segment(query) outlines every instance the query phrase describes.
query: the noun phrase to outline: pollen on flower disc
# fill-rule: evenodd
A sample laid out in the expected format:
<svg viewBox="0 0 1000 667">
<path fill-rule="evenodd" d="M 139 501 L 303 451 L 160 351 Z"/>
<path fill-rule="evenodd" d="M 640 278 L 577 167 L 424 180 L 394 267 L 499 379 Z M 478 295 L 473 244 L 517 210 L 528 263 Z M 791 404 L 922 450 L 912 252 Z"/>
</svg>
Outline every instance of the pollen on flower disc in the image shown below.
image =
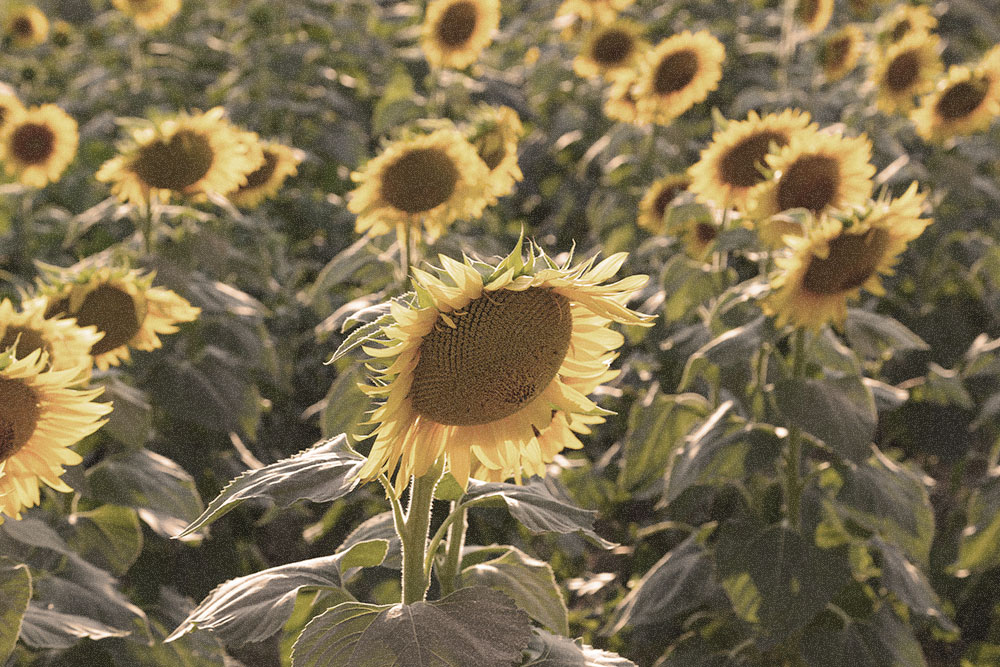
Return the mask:
<svg viewBox="0 0 1000 667">
<path fill-rule="evenodd" d="M 18 379 L 0 378 L 0 462 L 4 461 L 18 452 L 32 436 L 39 420 L 40 412 L 37 395 L 31 388 Z"/>
</svg>

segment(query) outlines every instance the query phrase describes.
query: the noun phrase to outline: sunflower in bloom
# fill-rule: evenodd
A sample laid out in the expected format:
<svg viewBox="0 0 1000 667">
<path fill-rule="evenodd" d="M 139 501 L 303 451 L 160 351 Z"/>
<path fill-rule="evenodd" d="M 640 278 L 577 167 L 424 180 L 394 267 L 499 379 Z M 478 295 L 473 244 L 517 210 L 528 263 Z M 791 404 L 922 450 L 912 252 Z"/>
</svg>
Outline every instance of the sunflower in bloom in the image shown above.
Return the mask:
<svg viewBox="0 0 1000 667">
<path fill-rule="evenodd" d="M 432 67 L 462 69 L 474 63 L 482 52 L 492 41 L 500 20 L 500 9 L 499 0 L 432 0 L 427 7 L 421 35 L 421 46 L 428 62 Z"/>
<path fill-rule="evenodd" d="M 633 91 L 636 80 L 636 73 L 631 70 L 616 78 L 609 88 L 606 100 L 603 106 L 603 111 L 606 117 L 614 121 L 635 124 L 639 121 L 637 104 Z"/>
<path fill-rule="evenodd" d="M 88 375 L 93 362 L 89 351 L 102 337 L 93 326 L 80 328 L 73 319 L 44 316 L 47 305 L 45 299 L 34 299 L 24 302 L 19 311 L 10 300 L 0 300 L 0 353 L 11 351 L 16 358 L 23 358 L 41 349 L 48 362 L 48 370 L 64 370 L 72 368 L 84 368 Z"/>
<path fill-rule="evenodd" d="M 90 349 L 96 365 L 101 371 L 131 360 L 130 348 L 149 351 L 162 347 L 158 334 L 170 334 L 178 331 L 176 324 L 194 321 L 201 311 L 171 290 L 151 285 L 155 275 L 121 269 L 101 268 L 83 270 L 70 278 L 57 280 L 50 284 L 41 284 L 39 291 L 46 301 L 45 317 L 74 317 L 78 326 L 93 327 L 104 336 Z"/>
<path fill-rule="evenodd" d="M 925 196 L 917 192 L 917 184 L 913 183 L 899 199 L 877 201 L 844 214 L 822 216 L 816 226 L 804 237 L 788 239 L 791 250 L 790 256 L 775 259 L 779 271 L 772 281 L 772 294 L 764 303 L 765 312 L 777 316 L 777 326 L 788 324 L 815 330 L 827 323 L 842 326 L 847 314 L 847 300 L 857 298 L 862 289 L 876 295 L 884 294 L 879 275 L 891 275 L 893 267 L 908 242 L 918 237 L 932 220 L 920 217 Z"/>
<path fill-rule="evenodd" d="M 523 174 L 518 164 L 517 155 L 518 142 L 525 132 L 517 112 L 505 105 L 497 108 L 482 104 L 475 114 L 468 136 L 468 140 L 489 170 L 488 182 L 485 195 L 491 204 L 496 204 L 497 198 L 512 193 L 515 182 L 523 180 Z"/>
<path fill-rule="evenodd" d="M 762 117 L 752 110 L 745 121 L 729 121 L 724 128 L 715 132 L 708 147 L 701 152 L 700 159 L 687 170 L 691 180 L 690 190 L 696 194 L 699 201 L 713 203 L 720 207 L 734 207 L 742 211 L 746 211 L 748 192 L 766 179 L 760 168 L 766 166 L 765 159 L 773 146 L 780 148 L 788 145 L 794 136 L 803 132 L 812 137 L 817 131 L 815 124 L 810 124 L 810 114 L 796 109 L 787 109 L 778 114 L 768 114 Z"/>
<path fill-rule="evenodd" d="M 709 256 L 721 231 L 720 226 L 704 219 L 693 217 L 684 222 L 678 231 L 685 253 L 692 259 L 703 261 Z"/>
<path fill-rule="evenodd" d="M 668 124 L 695 104 L 704 100 L 712 90 L 716 89 L 721 78 L 721 66 L 725 56 L 724 46 L 706 30 L 695 33 L 685 31 L 661 41 L 647 56 L 642 63 L 634 92 L 639 116 L 642 121 L 663 124 Z"/>
<path fill-rule="evenodd" d="M 876 103 L 879 109 L 887 113 L 900 112 L 907 113 L 914 108 L 914 97 L 927 92 L 933 88 L 935 79 L 944 70 L 939 56 L 940 46 L 939 36 L 929 33 L 915 33 L 892 45 L 876 57 L 872 78 L 877 90 Z"/>
<path fill-rule="evenodd" d="M 181 5 L 181 0 L 111 0 L 115 8 L 132 18 L 139 27 L 146 30 L 152 30 L 160 28 L 167 24 L 179 12 Z"/>
<path fill-rule="evenodd" d="M 33 5 L 14 6 L 7 14 L 5 22 L 5 31 L 15 46 L 23 48 L 40 45 L 46 41 L 49 31 L 49 22 L 45 14 L 37 7 Z"/>
<path fill-rule="evenodd" d="M 348 209 L 357 214 L 356 232 L 378 235 L 389 233 L 399 225 L 418 225 L 422 222 L 429 235 L 435 239 L 455 220 L 461 218 L 479 218 L 488 202 L 490 174 L 489 168 L 463 134 L 455 128 L 443 127 L 428 134 L 400 140 L 389 144 L 381 154 L 370 160 L 360 171 L 352 173 L 352 179 L 361 184 L 352 192 Z"/>
<path fill-rule="evenodd" d="M 1000 111 L 1000 53 L 995 48 L 984 59 L 980 66 L 972 68 L 962 65 L 954 65 L 950 67 L 945 77 L 937 83 L 935 90 L 923 97 L 918 108 L 911 112 L 911 119 L 914 123 L 917 134 L 926 140 L 940 142 L 957 135 L 967 135 L 985 131 Z"/>
<path fill-rule="evenodd" d="M 256 135 L 238 129 L 223 118 L 224 108 L 216 107 L 207 112 L 190 115 L 183 113 L 132 132 L 129 140 L 119 148 L 121 154 L 104 163 L 96 174 L 97 181 L 110 183 L 112 192 L 121 200 L 145 208 L 153 197 L 166 202 L 172 195 L 197 197 L 206 193 L 229 194 L 247 182 L 247 176 L 265 164 L 265 159 Z"/>
<path fill-rule="evenodd" d="M 801 23 L 810 34 L 817 34 L 823 31 L 831 19 L 834 7 L 834 0 L 796 0 L 793 12 L 794 18 Z"/>
<path fill-rule="evenodd" d="M 79 138 L 76 121 L 59 107 L 51 103 L 13 114 L 10 121 L 5 123 L 0 131 L 0 159 L 4 164 L 6 172 L 17 179 L 21 184 L 31 187 L 40 188 L 59 179 L 62 174 L 75 157 Z"/>
<path fill-rule="evenodd" d="M 682 192 L 688 189 L 692 179 L 686 173 L 671 173 L 654 182 L 647 190 L 640 201 L 637 222 L 638 226 L 647 230 L 654 234 L 662 234 L 666 231 L 664 217 L 674 199 Z"/>
<path fill-rule="evenodd" d="M 558 9 L 556 15 L 558 17 L 573 15 L 584 21 L 599 23 L 608 23 L 614 21 L 619 12 L 634 4 L 635 0 L 564 0 Z"/>
<path fill-rule="evenodd" d="M 573 61 L 573 67 L 576 74 L 582 77 L 592 77 L 603 76 L 610 80 L 628 73 L 637 65 L 640 54 L 646 46 L 641 38 L 642 28 L 633 22 L 620 20 L 610 24 L 596 26 L 589 31 L 579 54 Z"/>
<path fill-rule="evenodd" d="M 7 91 L 6 87 L 0 84 L 0 133 L 6 124 L 12 122 L 15 116 L 22 114 L 27 111 L 16 95 Z"/>
<path fill-rule="evenodd" d="M 585 396 L 618 374 L 609 368 L 624 337 L 608 328 L 611 322 L 649 326 L 653 318 L 630 310 L 623 304 L 648 281 L 646 276 L 633 276 L 605 285 L 627 258 L 622 252 L 595 265 L 593 259 L 572 266 L 556 264 L 537 249 L 524 262 L 520 241 L 512 253 L 496 267 L 439 256 L 443 267 L 434 274 L 414 268 L 415 298 L 390 303 L 391 324 L 386 324 L 365 351 L 383 364 L 365 391 L 383 400 L 372 414 L 375 442 L 359 477 L 366 482 L 383 473 L 395 476 L 396 494 L 401 493 L 411 475 L 420 476 L 444 453 L 448 469 L 464 488 L 469 477 L 494 481 L 544 474 L 545 466 L 561 449 L 582 447 L 575 433 L 585 433 L 607 413 Z"/>
<path fill-rule="evenodd" d="M 73 389 L 84 367 L 57 370 L 47 369 L 48 361 L 44 352 L 37 350 L 28 356 L 17 359 L 9 352 L 0 352 L 0 524 L 5 516 L 20 520 L 22 509 L 36 505 L 40 502 L 40 482 L 65 493 L 73 490 L 60 479 L 65 466 L 78 464 L 83 459 L 69 448 L 101 427 L 106 422 L 101 418 L 111 411 L 111 404 L 92 402 L 104 389 Z"/>
<path fill-rule="evenodd" d="M 865 44 L 863 31 L 855 25 L 851 24 L 845 26 L 834 33 L 821 44 L 819 55 L 819 61 L 823 74 L 824 79 L 829 82 L 837 81 L 853 70 L 857 64 Z"/>
<path fill-rule="evenodd" d="M 937 27 L 937 20 L 931 13 L 929 7 L 921 5 L 917 6 L 902 4 L 896 6 L 881 22 L 881 26 L 878 35 L 879 41 L 894 44 L 899 42 L 909 35 L 918 34 L 927 34 Z"/>
<path fill-rule="evenodd" d="M 263 142 L 261 145 L 264 161 L 263 165 L 246 175 L 246 182 L 227 196 L 234 203 L 245 208 L 254 208 L 266 199 L 275 196 L 289 176 L 296 176 L 302 157 L 301 152 L 277 142 Z"/>
<path fill-rule="evenodd" d="M 857 137 L 845 137 L 837 132 L 809 132 L 793 136 L 788 144 L 775 153 L 766 155 L 766 167 L 774 174 L 771 178 L 755 186 L 747 194 L 748 212 L 755 219 L 761 221 L 782 211 L 803 208 L 816 215 L 831 209 L 840 209 L 862 204 L 872 194 L 875 169 L 870 163 L 871 143 L 864 135 Z"/>
</svg>

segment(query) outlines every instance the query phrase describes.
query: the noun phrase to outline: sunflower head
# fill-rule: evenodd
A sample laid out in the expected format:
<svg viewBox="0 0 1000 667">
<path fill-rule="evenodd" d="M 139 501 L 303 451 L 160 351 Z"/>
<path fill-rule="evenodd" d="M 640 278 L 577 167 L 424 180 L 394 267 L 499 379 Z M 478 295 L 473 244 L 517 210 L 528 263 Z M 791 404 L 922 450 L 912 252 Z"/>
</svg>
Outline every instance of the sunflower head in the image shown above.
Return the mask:
<svg viewBox="0 0 1000 667">
<path fill-rule="evenodd" d="M 75 318 L 77 325 L 83 327 L 95 327 L 97 332 L 104 335 L 90 350 L 98 369 L 104 370 L 131 360 L 130 348 L 149 351 L 163 346 L 157 334 L 169 334 L 178 331 L 176 324 L 196 320 L 201 308 L 194 307 L 186 300 L 168 289 L 152 286 L 154 275 L 121 268 L 98 267 L 86 269 L 55 278 L 50 283 L 39 283 L 39 291 L 46 301 L 45 317 L 64 317 Z"/>
<path fill-rule="evenodd" d="M 615 121 L 634 124 L 639 123 L 638 109 L 635 96 L 633 92 L 636 81 L 636 72 L 631 70 L 616 78 L 609 88 L 603 108 L 604 114 L 610 119 Z"/>
<path fill-rule="evenodd" d="M 432 67 L 462 69 L 474 63 L 482 52 L 492 41 L 499 24 L 500 16 L 499 0 L 432 0 L 427 7 L 421 35 L 421 46 L 428 62 Z"/>
<path fill-rule="evenodd" d="M 881 199 L 850 211 L 822 216 L 806 235 L 798 238 L 789 238 L 791 255 L 776 259 L 778 270 L 771 283 L 773 293 L 763 304 L 766 312 L 777 316 L 778 327 L 788 324 L 815 330 L 828 323 L 841 327 L 846 317 L 847 300 L 856 298 L 862 289 L 877 295 L 884 293 L 879 276 L 891 274 L 892 268 L 908 242 L 918 237 L 932 220 L 920 217 L 925 196 L 917 192 L 917 186 L 914 182 L 900 198 L 892 200 Z"/>
<path fill-rule="evenodd" d="M 264 163 L 246 176 L 246 182 L 229 195 L 230 201 L 245 208 L 254 208 L 266 199 L 276 195 L 288 177 L 296 175 L 303 156 L 300 151 L 276 142 L 262 142 L 261 147 Z"/>
<path fill-rule="evenodd" d="M 518 143 L 524 133 L 524 128 L 516 111 L 506 106 L 494 107 L 484 104 L 479 107 L 474 114 L 468 133 L 468 140 L 489 170 L 489 182 L 488 186 L 490 203 L 495 205 L 497 198 L 511 193 L 516 182 L 522 180 L 523 175 L 518 165 L 517 155 Z"/>
<path fill-rule="evenodd" d="M 16 47 L 30 47 L 40 45 L 46 41 L 49 31 L 49 22 L 45 14 L 37 7 L 33 5 L 19 5 L 9 10 L 5 20 L 5 33 Z"/>
<path fill-rule="evenodd" d="M 934 90 L 923 97 L 918 108 L 911 113 L 917 134 L 926 140 L 940 142 L 957 135 L 967 135 L 985 131 L 1000 112 L 1000 51 L 993 49 L 975 69 L 959 65 L 951 65 L 945 77 L 939 80 Z"/>
<path fill-rule="evenodd" d="M 609 24 L 595 26 L 589 31 L 579 54 L 573 61 L 574 70 L 580 77 L 592 77 L 603 76 L 610 80 L 628 73 L 637 64 L 640 54 L 647 48 L 641 37 L 642 27 L 630 21 L 619 20 Z"/>
<path fill-rule="evenodd" d="M 939 36 L 929 33 L 924 32 L 911 34 L 890 46 L 876 57 L 872 78 L 877 90 L 876 104 L 879 108 L 887 113 L 899 111 L 905 113 L 913 109 L 915 96 L 925 93 L 933 87 L 935 78 L 944 70 L 939 56 L 940 46 Z"/>
<path fill-rule="evenodd" d="M 929 34 L 937 25 L 937 20 L 933 15 L 929 7 L 924 5 L 917 5 L 899 4 L 879 23 L 878 40 L 884 44 L 894 44 L 899 42 L 909 35 Z"/>
<path fill-rule="evenodd" d="M 704 100 L 712 90 L 716 90 L 722 74 L 721 66 L 725 56 L 725 50 L 721 42 L 705 30 L 694 33 L 688 31 L 669 37 L 658 44 L 642 61 L 635 91 L 638 116 L 645 122 L 668 124 L 695 104 Z"/>
<path fill-rule="evenodd" d="M 359 171 L 352 174 L 352 179 L 361 184 L 351 193 L 348 209 L 357 214 L 356 231 L 360 233 L 384 234 L 394 230 L 397 225 L 418 225 L 422 222 L 429 235 L 435 238 L 457 218 L 478 218 L 489 201 L 490 169 L 464 135 L 454 127 L 442 127 L 428 134 L 406 138 L 389 144 L 381 154 L 371 160 Z"/>
<path fill-rule="evenodd" d="M 712 252 L 721 230 L 720 226 L 709 220 L 695 216 L 686 221 L 681 230 L 680 236 L 686 254 L 693 259 L 704 260 Z"/>
<path fill-rule="evenodd" d="M 638 225 L 654 234 L 663 234 L 666 230 L 664 216 L 670 208 L 672 202 L 680 193 L 688 189 L 692 179 L 686 173 L 671 173 L 654 182 L 647 190 L 640 201 L 637 221 Z"/>
<path fill-rule="evenodd" d="M 812 34 L 817 34 L 823 31 L 831 19 L 834 7 L 834 0 L 795 0 L 793 14 L 796 20 L 800 22 L 807 31 Z"/>
<path fill-rule="evenodd" d="M 51 103 L 13 114 L 9 122 L 4 123 L 0 132 L 0 160 L 4 163 L 6 172 L 24 185 L 39 188 L 58 180 L 75 156 L 79 139 L 76 121 L 59 107 Z"/>
<path fill-rule="evenodd" d="M 134 20 L 137 26 L 145 30 L 154 30 L 165 26 L 179 12 L 181 5 L 181 0 L 111 0 L 114 7 Z"/>
<path fill-rule="evenodd" d="M 20 519 L 20 510 L 40 503 L 40 482 L 62 492 L 73 491 L 60 479 L 65 466 L 78 464 L 82 458 L 69 448 L 104 425 L 102 417 L 111 411 L 111 404 L 92 402 L 104 388 L 86 390 L 74 389 L 84 368 L 79 367 L 56 370 L 49 367 L 46 353 L 39 349 L 24 357 L 16 358 L 10 350 L 0 353 L 0 524 L 5 516 Z"/>
<path fill-rule="evenodd" d="M 819 62 L 825 79 L 832 82 L 841 79 L 855 67 L 861 55 L 864 45 L 864 34 L 858 26 L 851 24 L 843 27 L 835 32 L 821 44 L 819 51 Z"/>
<path fill-rule="evenodd" d="M 0 132 L 2 132 L 6 124 L 13 122 L 15 117 L 26 112 L 25 108 L 17 97 L 13 92 L 8 92 L 0 85 Z"/>
<path fill-rule="evenodd" d="M 372 414 L 375 442 L 360 475 L 367 482 L 382 473 L 395 476 L 395 490 L 401 493 L 411 475 L 422 476 L 443 454 L 453 475 L 464 488 L 470 475 L 481 479 L 498 480 L 544 474 L 544 468 L 562 448 L 582 446 L 572 432 L 587 433 L 587 425 L 602 421 L 603 411 L 585 395 L 616 375 L 609 367 L 624 337 L 608 328 L 611 321 L 648 326 L 653 318 L 629 310 L 624 304 L 647 280 L 643 275 L 604 285 L 626 259 L 623 252 L 595 265 L 593 259 L 574 265 L 556 263 L 535 247 L 525 262 L 520 241 L 512 254 L 495 266 L 466 259 L 462 263 L 440 255 L 441 267 L 431 272 L 414 269 L 415 295 L 394 300 L 379 332 L 369 339 L 364 351 L 381 362 L 366 392 L 382 399 Z"/>
<path fill-rule="evenodd" d="M 586 22 L 600 24 L 609 23 L 615 20 L 619 13 L 633 4 L 636 0 L 563 0 L 556 13 L 557 18 L 572 16 Z"/>
<path fill-rule="evenodd" d="M 10 352 L 17 358 L 23 358 L 37 351 L 43 352 L 51 370 L 65 370 L 71 368 L 84 368 L 88 375 L 93 363 L 89 350 L 102 338 L 95 327 L 79 327 L 73 319 L 45 316 L 47 304 L 44 299 L 32 299 L 24 302 L 18 310 L 8 299 L 0 300 L 0 352 Z"/>
</svg>

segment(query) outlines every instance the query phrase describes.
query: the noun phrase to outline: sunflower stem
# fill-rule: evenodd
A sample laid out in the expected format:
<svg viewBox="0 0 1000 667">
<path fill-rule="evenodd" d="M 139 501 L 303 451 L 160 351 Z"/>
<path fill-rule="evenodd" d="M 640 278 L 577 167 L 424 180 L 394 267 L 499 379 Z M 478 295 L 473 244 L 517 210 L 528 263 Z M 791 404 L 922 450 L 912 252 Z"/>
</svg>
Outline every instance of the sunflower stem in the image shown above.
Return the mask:
<svg viewBox="0 0 1000 667">
<path fill-rule="evenodd" d="M 403 553 L 402 564 L 402 583 L 403 605 L 423 601 L 429 584 L 429 578 L 425 573 L 424 567 L 434 491 L 442 472 L 442 465 L 438 461 L 424 476 L 412 478 L 409 505 L 403 530 L 400 535 Z"/>
<path fill-rule="evenodd" d="M 400 222 L 397 226 L 397 240 L 400 250 L 401 269 L 403 274 L 402 278 L 404 289 L 409 288 L 409 283 L 412 260 L 410 248 L 410 233 L 409 224 Z"/>
<path fill-rule="evenodd" d="M 452 522 L 448 532 L 448 541 L 445 561 L 439 572 L 439 579 L 442 597 L 446 596 L 455 591 L 455 585 L 460 565 L 462 552 L 465 540 L 467 524 L 465 520 L 466 516 L 466 508 L 457 503 L 453 503 L 453 513 L 457 518 Z"/>
<path fill-rule="evenodd" d="M 789 427 L 788 445 L 785 474 L 786 478 L 786 498 L 787 518 L 794 530 L 801 531 L 801 497 L 804 485 L 801 476 L 802 454 L 802 430 L 796 425 Z M 799 327 L 793 335 L 792 377 L 796 379 L 804 377 L 805 365 L 806 329 Z"/>
</svg>

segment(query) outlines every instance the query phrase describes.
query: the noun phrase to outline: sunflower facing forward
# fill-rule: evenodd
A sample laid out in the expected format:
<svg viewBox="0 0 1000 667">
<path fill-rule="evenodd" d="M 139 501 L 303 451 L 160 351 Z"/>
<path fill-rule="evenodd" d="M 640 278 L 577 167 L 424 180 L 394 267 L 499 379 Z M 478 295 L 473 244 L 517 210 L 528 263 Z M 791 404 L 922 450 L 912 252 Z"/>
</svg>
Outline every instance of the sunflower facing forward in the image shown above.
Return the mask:
<svg viewBox="0 0 1000 667">
<path fill-rule="evenodd" d="M 666 231 L 664 217 L 674 199 L 682 192 L 688 189 L 691 183 L 691 179 L 687 173 L 674 173 L 664 176 L 656 181 L 647 189 L 640 202 L 637 222 L 638 226 L 647 230 L 654 234 L 662 234 Z"/>
<path fill-rule="evenodd" d="M 6 172 L 25 186 L 40 188 L 51 182 L 57 181 L 76 155 L 79 136 L 76 121 L 59 107 L 52 104 L 46 104 L 39 107 L 33 107 L 21 113 L 16 113 L 0 132 L 0 159 L 4 164 Z"/>
<path fill-rule="evenodd" d="M 165 26 L 179 12 L 181 5 L 181 0 L 111 0 L 116 9 L 131 17 L 140 28 L 147 30 L 153 30 Z"/>
<path fill-rule="evenodd" d="M 711 202 L 720 207 L 734 207 L 742 211 L 746 211 L 748 194 L 753 187 L 766 179 L 760 167 L 766 166 L 765 159 L 773 146 L 780 148 L 789 144 L 793 137 L 801 133 L 813 136 L 816 132 L 816 124 L 810 124 L 810 113 L 794 109 L 787 109 L 778 114 L 768 114 L 762 117 L 752 110 L 745 121 L 729 121 L 724 128 L 714 133 L 710 144 L 702 152 L 699 160 L 687 170 L 691 178 L 691 191 L 696 193 L 699 201 Z"/>
<path fill-rule="evenodd" d="M 176 324 L 195 320 L 201 311 L 169 289 L 152 286 L 153 274 L 142 275 L 139 271 L 102 267 L 83 270 L 76 275 L 54 281 L 49 284 L 40 284 L 39 291 L 46 300 L 46 317 L 62 316 L 75 318 L 79 327 L 94 326 L 103 336 L 91 349 L 95 364 L 101 371 L 131 360 L 130 347 L 147 352 L 163 346 L 157 334 L 170 334 L 178 331 Z"/>
<path fill-rule="evenodd" d="M 84 370 L 82 366 L 63 370 L 45 370 L 48 364 L 47 355 L 39 349 L 25 357 L 16 360 L 10 352 L 0 352 L 0 524 L 5 516 L 20 519 L 20 510 L 40 503 L 40 482 L 65 493 L 73 490 L 60 479 L 65 466 L 81 463 L 81 456 L 69 448 L 104 425 L 102 417 L 111 411 L 111 404 L 92 402 L 104 388 L 85 390 L 71 388 Z"/>
<path fill-rule="evenodd" d="M 695 104 L 706 99 L 709 93 L 717 87 L 722 75 L 721 65 L 725 58 L 725 49 L 717 39 L 705 30 L 694 33 L 685 31 L 661 41 L 642 62 L 634 92 L 639 118 L 645 122 L 668 124 Z"/>
<path fill-rule="evenodd" d="M 915 96 L 928 92 L 934 86 L 934 79 L 944 70 L 939 56 L 940 46 L 939 36 L 929 33 L 915 33 L 892 45 L 883 53 L 876 57 L 872 78 L 877 90 L 876 103 L 879 109 L 887 113 L 900 112 L 906 113 L 913 109 Z"/>
<path fill-rule="evenodd" d="M 10 301 L 6 299 L 0 301 L 0 352 L 13 350 L 14 356 L 21 359 L 39 350 L 45 353 L 50 370 L 65 370 L 71 368 L 84 368 L 88 373 L 93 363 L 89 350 L 102 338 L 95 327 L 79 327 L 73 319 L 44 316 L 47 305 L 45 299 L 34 299 L 24 302 L 19 310 Z"/>
<path fill-rule="evenodd" d="M 932 220 L 920 217 L 925 196 L 917 192 L 917 184 L 913 183 L 902 196 L 894 200 L 880 200 L 846 214 L 823 216 L 812 230 L 803 237 L 789 239 L 792 255 L 776 259 L 778 272 L 772 283 L 772 296 L 764 302 L 765 311 L 776 316 L 779 327 L 787 323 L 815 330 L 828 322 L 841 327 L 846 317 L 848 299 L 855 299 L 862 289 L 876 295 L 884 294 L 879 275 L 890 275 L 898 257 L 906 249 L 906 244 L 919 236 Z"/>
<path fill-rule="evenodd" d="M 603 76 L 608 79 L 612 80 L 631 70 L 637 63 L 640 55 L 645 46 L 641 38 L 642 30 L 640 26 L 630 21 L 620 20 L 607 25 L 598 25 L 589 31 L 579 54 L 573 61 L 573 67 L 576 74 L 582 77 L 592 77 Z"/>
<path fill-rule="evenodd" d="M 288 177 L 296 175 L 302 158 L 301 152 L 274 141 L 261 143 L 264 164 L 246 176 L 246 182 L 228 196 L 233 203 L 246 208 L 254 208 L 266 199 L 276 195 Z"/>
<path fill-rule="evenodd" d="M 121 200 L 145 208 L 153 197 L 166 202 L 172 196 L 199 196 L 207 193 L 228 194 L 246 183 L 248 175 L 264 165 L 264 157 L 256 135 L 239 130 L 224 119 L 224 108 L 216 107 L 207 112 L 190 115 L 182 113 L 131 133 L 130 139 L 121 148 L 121 154 L 104 163 L 96 174 L 97 181 L 111 183 L 111 191 Z"/>
<path fill-rule="evenodd" d="M 943 79 L 938 82 L 935 90 L 923 97 L 918 108 L 911 113 L 917 134 L 929 141 L 941 142 L 951 137 L 985 131 L 1000 112 L 1000 50 L 994 48 L 983 60 L 978 67 L 972 68 L 961 65 L 952 65 Z"/>
<path fill-rule="evenodd" d="M 393 142 L 379 155 L 371 160 L 359 171 L 352 174 L 352 179 L 361 184 L 351 193 L 348 209 L 357 214 L 356 229 L 357 233 L 385 234 L 395 230 L 398 225 L 418 225 L 422 222 L 429 235 L 435 239 L 455 220 L 461 218 L 478 218 L 487 204 L 490 194 L 488 184 L 490 177 L 489 169 L 463 134 L 455 128 L 443 127 L 430 133 Z"/>
<path fill-rule="evenodd" d="M 37 7 L 33 5 L 14 6 L 7 14 L 5 21 L 5 32 L 10 38 L 14 46 L 25 48 L 40 45 L 46 41 L 49 31 L 49 22 L 45 14 Z"/>
<path fill-rule="evenodd" d="M 432 67 L 462 69 L 474 63 L 482 52 L 492 41 L 500 20 L 499 0 L 432 0 L 427 7 L 421 38 L 421 46 L 428 62 Z"/>
<path fill-rule="evenodd" d="M 588 425 L 603 421 L 605 412 L 586 396 L 618 373 L 608 369 L 624 337 L 608 328 L 611 321 L 648 326 L 653 318 L 630 310 L 623 305 L 647 280 L 646 276 L 633 276 L 605 285 L 627 258 L 623 252 L 594 265 L 594 259 L 573 266 L 555 264 L 538 249 L 523 261 L 520 241 L 512 253 L 496 267 L 440 256 L 439 276 L 414 268 L 416 298 L 390 303 L 391 324 L 386 324 L 365 351 L 383 364 L 366 393 L 384 399 L 372 414 L 375 442 L 359 477 L 370 481 L 382 473 L 395 476 L 396 494 L 401 493 L 411 475 L 422 476 L 443 453 L 447 459 L 447 467 L 464 488 L 469 477 L 494 481 L 544 474 L 544 466 L 562 449 L 582 446 L 574 433 L 588 433 Z"/>
</svg>

